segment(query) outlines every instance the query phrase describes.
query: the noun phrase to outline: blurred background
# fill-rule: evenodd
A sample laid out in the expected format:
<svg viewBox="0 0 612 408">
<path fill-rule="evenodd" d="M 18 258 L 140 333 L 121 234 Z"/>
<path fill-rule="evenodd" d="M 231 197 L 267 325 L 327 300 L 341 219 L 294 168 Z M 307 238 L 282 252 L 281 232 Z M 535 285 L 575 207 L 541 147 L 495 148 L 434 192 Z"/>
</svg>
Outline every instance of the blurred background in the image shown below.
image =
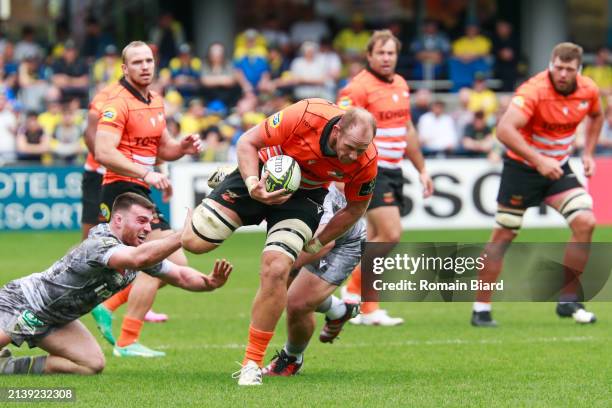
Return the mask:
<svg viewBox="0 0 612 408">
<path fill-rule="evenodd" d="M 612 55 L 612 0 L 334 0 L 330 1 L 284 0 L 209 0 L 205 1 L 127 0 L 0 0 L 0 230 L 27 229 L 77 229 L 80 216 L 80 172 L 87 152 L 83 141 L 87 104 L 97 90 L 121 77 L 121 49 L 131 40 L 144 40 L 153 46 L 158 68 L 153 89 L 165 96 L 168 129 L 175 138 L 198 132 L 207 145 L 201 156 L 184 158 L 170 169 L 176 179 L 176 170 L 185 164 L 235 162 L 235 143 L 245 131 L 297 99 L 318 96 L 335 102 L 337 91 L 365 66 L 365 47 L 372 30 L 388 28 L 403 42 L 396 72 L 406 78 L 412 90 L 411 111 L 426 156 L 434 169 L 446 162 L 439 172 L 455 177 L 460 190 L 464 185 L 458 174 L 474 169 L 464 195 L 489 223 L 489 211 L 470 190 L 480 177 L 498 169 L 503 148 L 495 139 L 495 127 L 515 88 L 529 76 L 546 68 L 552 46 L 566 39 L 580 44 L 585 50 L 583 74 L 594 79 L 600 88 L 606 119 L 597 151 L 603 159 L 600 168 L 612 170 L 605 156 L 612 154 Z M 170 205 L 191 204 L 207 194 L 200 175 L 192 175 L 179 198 Z M 423 212 L 454 216 L 455 202 L 438 195 L 440 209 Z M 475 161 L 471 164 L 449 164 L 448 157 Z M 579 133 L 574 152 L 578 155 L 583 143 Z M 494 204 L 493 191 L 483 199 Z M 411 185 L 409 173 L 406 182 L 408 193 Z M 422 208 L 417 197 L 413 208 Z M 468 218 L 461 225 L 474 225 Z"/>
</svg>

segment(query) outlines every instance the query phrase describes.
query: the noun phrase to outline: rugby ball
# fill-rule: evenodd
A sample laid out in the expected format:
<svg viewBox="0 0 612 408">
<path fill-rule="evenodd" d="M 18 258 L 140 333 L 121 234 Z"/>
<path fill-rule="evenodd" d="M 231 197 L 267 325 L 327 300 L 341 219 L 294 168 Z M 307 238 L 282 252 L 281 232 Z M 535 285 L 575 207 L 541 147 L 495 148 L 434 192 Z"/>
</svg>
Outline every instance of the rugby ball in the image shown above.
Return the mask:
<svg viewBox="0 0 612 408">
<path fill-rule="evenodd" d="M 267 170 L 269 174 L 265 184 L 267 192 L 273 192 L 278 190 L 285 189 L 287 194 L 292 194 L 299 188 L 301 179 L 301 171 L 299 165 L 292 157 L 284 155 L 278 155 L 268 159 L 262 168 L 262 178 Z"/>
</svg>

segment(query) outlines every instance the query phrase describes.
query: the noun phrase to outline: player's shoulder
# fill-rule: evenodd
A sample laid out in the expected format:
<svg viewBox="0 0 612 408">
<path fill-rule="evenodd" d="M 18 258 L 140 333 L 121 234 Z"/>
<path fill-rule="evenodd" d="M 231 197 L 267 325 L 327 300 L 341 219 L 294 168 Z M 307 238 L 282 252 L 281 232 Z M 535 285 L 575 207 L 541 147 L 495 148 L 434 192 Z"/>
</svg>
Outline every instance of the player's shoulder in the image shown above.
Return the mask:
<svg viewBox="0 0 612 408">
<path fill-rule="evenodd" d="M 377 167 L 377 159 L 378 153 L 374 143 L 371 143 L 363 154 L 358 159 L 362 167 L 366 167 L 369 166 L 375 168 Z"/>
<path fill-rule="evenodd" d="M 598 95 L 599 93 L 599 89 L 597 85 L 592 78 L 579 74 L 576 79 L 578 88 L 580 91 L 594 94 Z"/>
<path fill-rule="evenodd" d="M 409 90 L 409 87 L 407 82 L 404 77 L 396 73 L 393 78 L 393 83 L 397 86 L 399 86 L 408 90 Z"/>
<path fill-rule="evenodd" d="M 548 75 L 548 71 L 543 71 L 535 75 L 530 78 L 518 87 L 517 91 L 543 92 L 550 88 L 550 81 Z"/>
<path fill-rule="evenodd" d="M 327 119 L 346 113 L 343 109 L 327 100 L 320 98 L 311 98 L 301 101 L 305 103 L 304 112 L 314 115 L 323 117 Z"/>
</svg>

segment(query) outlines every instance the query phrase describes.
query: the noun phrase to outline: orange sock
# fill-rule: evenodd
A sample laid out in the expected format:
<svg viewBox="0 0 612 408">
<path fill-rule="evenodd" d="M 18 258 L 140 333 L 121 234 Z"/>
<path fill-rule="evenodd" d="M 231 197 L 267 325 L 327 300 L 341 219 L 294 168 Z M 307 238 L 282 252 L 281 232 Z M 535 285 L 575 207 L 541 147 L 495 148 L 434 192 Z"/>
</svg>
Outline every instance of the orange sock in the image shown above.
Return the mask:
<svg viewBox="0 0 612 408">
<path fill-rule="evenodd" d="M 355 267 L 347 284 L 347 291 L 352 294 L 361 295 L 361 266 L 360 264 Z"/>
<path fill-rule="evenodd" d="M 259 330 L 250 325 L 249 328 L 249 337 L 244 360 L 243 365 L 249 360 L 255 361 L 260 367 L 262 366 L 266 350 L 269 343 L 273 336 L 274 332 L 268 332 Z"/>
<path fill-rule="evenodd" d="M 380 307 L 378 302 L 362 302 L 360 306 L 361 312 L 361 313 L 366 314 L 371 313 L 379 309 Z"/>
<path fill-rule="evenodd" d="M 132 288 L 132 283 L 125 288 L 118 292 L 110 298 L 103 302 L 103 305 L 112 312 L 122 305 L 127 302 L 130 292 Z"/>
<path fill-rule="evenodd" d="M 144 321 L 142 320 L 135 319 L 125 316 L 123 322 L 120 336 L 116 343 L 117 347 L 124 347 L 133 343 L 137 341 L 139 337 Z"/>
</svg>

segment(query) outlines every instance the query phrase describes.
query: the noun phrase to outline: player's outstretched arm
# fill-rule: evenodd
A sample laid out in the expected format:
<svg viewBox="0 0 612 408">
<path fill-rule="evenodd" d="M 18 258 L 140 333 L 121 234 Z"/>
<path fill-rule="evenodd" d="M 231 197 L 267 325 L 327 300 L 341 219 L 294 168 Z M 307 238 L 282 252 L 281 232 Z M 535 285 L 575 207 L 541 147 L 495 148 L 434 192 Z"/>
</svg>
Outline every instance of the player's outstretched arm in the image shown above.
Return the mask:
<svg viewBox="0 0 612 408">
<path fill-rule="evenodd" d="M 146 242 L 136 247 L 124 247 L 115 251 L 111 256 L 107 265 L 113 269 L 120 270 L 127 269 L 140 270 L 148 268 L 161 262 L 181 247 L 181 232 L 175 232 L 161 239 Z"/>
<path fill-rule="evenodd" d="M 172 263 L 169 273 L 158 276 L 161 280 L 174 286 L 182 288 L 191 291 L 212 291 L 224 285 L 229 277 L 233 269 L 233 265 L 224 259 L 220 260 L 216 260 L 213 270 L 209 275 L 205 275 L 190 267 L 186 266 L 179 266 Z"/>
</svg>

